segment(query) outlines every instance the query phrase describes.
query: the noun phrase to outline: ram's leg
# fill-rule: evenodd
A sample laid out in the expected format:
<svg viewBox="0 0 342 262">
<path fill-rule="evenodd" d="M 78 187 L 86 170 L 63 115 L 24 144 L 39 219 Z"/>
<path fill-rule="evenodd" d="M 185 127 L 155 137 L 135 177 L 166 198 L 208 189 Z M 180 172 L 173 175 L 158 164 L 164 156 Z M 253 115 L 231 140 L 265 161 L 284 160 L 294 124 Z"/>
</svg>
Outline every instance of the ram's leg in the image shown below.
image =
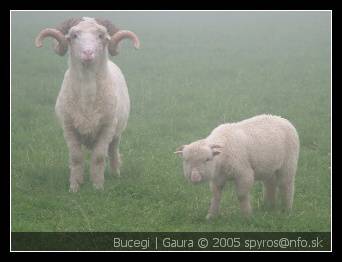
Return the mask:
<svg viewBox="0 0 342 262">
<path fill-rule="evenodd" d="M 101 131 L 97 137 L 97 141 L 94 146 L 91 159 L 91 177 L 93 184 L 96 189 L 103 189 L 104 184 L 104 180 L 105 162 L 107 156 L 109 145 L 112 140 L 113 136 L 113 133 L 115 129 L 113 126 L 106 126 L 101 129 Z"/>
<path fill-rule="evenodd" d="M 240 206 L 242 213 L 245 217 L 249 217 L 252 213 L 252 209 L 250 201 L 250 191 L 254 183 L 254 171 L 251 169 L 246 169 L 239 173 L 239 175 L 236 179 L 235 181 L 236 185 L 236 190 L 239 202 L 240 202 Z"/>
<path fill-rule="evenodd" d="M 218 215 L 219 211 L 219 207 L 222 193 L 222 190 L 225 184 L 226 183 L 218 184 L 214 183 L 216 182 L 211 181 L 210 184 L 210 188 L 212 192 L 212 197 L 210 205 L 206 219 L 211 219 Z"/>
<path fill-rule="evenodd" d="M 77 136 L 73 128 L 68 126 L 69 125 L 65 125 L 64 128 L 64 135 L 69 151 L 69 157 L 70 177 L 69 179 L 70 183 L 70 187 L 69 191 L 72 192 L 77 192 L 79 189 L 80 184 L 83 183 L 83 156 L 82 147 L 78 137 Z"/>
<path fill-rule="evenodd" d="M 119 151 L 120 137 L 114 137 L 112 141 L 109 146 L 108 152 L 111 170 L 113 174 L 116 173 L 119 177 L 120 175 L 121 159 Z"/>
<path fill-rule="evenodd" d="M 104 178 L 105 162 L 106 154 L 104 153 L 99 151 L 95 151 L 92 155 L 91 166 L 91 178 L 95 189 L 103 189 L 104 185 Z"/>
</svg>

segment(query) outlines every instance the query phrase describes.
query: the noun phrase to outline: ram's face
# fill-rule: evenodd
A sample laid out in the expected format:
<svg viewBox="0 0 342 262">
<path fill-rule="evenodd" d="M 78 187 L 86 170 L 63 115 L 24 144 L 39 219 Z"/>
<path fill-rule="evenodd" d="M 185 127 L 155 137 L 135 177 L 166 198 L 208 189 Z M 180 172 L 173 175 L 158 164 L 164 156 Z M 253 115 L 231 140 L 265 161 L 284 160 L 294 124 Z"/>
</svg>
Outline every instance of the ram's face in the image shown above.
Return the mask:
<svg viewBox="0 0 342 262">
<path fill-rule="evenodd" d="M 107 48 L 108 42 L 110 38 L 105 27 L 96 23 L 95 21 L 83 21 L 78 24 L 70 29 L 67 37 L 70 47 L 70 51 L 72 56 L 77 58 L 82 64 L 87 65 L 91 64 L 95 62 L 107 52 Z"/>
<path fill-rule="evenodd" d="M 202 141 L 198 141 L 191 144 L 183 146 L 176 153 L 182 156 L 183 162 L 183 166 L 184 176 L 191 182 L 195 184 L 209 180 L 212 176 L 215 168 L 214 163 L 215 157 L 221 152 L 217 149 L 222 147 L 207 145 Z"/>
</svg>

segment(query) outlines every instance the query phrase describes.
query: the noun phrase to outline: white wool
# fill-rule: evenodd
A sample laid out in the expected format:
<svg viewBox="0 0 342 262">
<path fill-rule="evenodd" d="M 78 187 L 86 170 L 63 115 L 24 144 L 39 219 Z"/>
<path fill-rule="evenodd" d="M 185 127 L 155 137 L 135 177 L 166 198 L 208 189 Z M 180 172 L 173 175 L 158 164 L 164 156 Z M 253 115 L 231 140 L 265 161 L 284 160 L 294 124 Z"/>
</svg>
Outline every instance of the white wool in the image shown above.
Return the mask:
<svg viewBox="0 0 342 262">
<path fill-rule="evenodd" d="M 96 24 L 96 20 L 94 18 L 88 17 L 82 17 L 82 20 L 89 22 L 95 22 Z"/>
<path fill-rule="evenodd" d="M 184 160 L 184 175 L 195 184 L 201 181 L 209 180 L 213 195 L 207 218 L 217 215 L 221 192 L 227 180 L 234 180 L 242 211 L 246 215 L 250 215 L 251 209 L 249 195 L 255 180 L 260 180 L 264 182 L 265 188 L 265 202 L 273 206 L 275 203 L 275 193 L 278 188 L 281 194 L 284 209 L 291 209 L 293 200 L 294 186 L 294 180 L 296 172 L 299 152 L 299 140 L 297 132 L 293 125 L 287 120 L 278 116 L 266 115 L 260 115 L 235 123 L 231 123 L 223 124 L 214 129 L 208 137 L 194 142 L 188 145 L 182 147 L 181 153 Z"/>
<path fill-rule="evenodd" d="M 121 161 L 119 151 L 119 145 L 121 136 L 127 125 L 130 109 L 130 101 L 126 81 L 121 71 L 108 57 L 108 44 L 103 38 L 99 38 L 99 32 L 107 33 L 106 28 L 102 25 L 98 24 L 94 18 L 83 17 L 82 21 L 70 28 L 68 32 L 77 31 L 76 37 L 70 38 L 68 44 L 70 49 L 69 56 L 69 68 L 66 72 L 56 103 L 55 111 L 64 131 L 64 135 L 69 151 L 70 179 L 70 191 L 77 192 L 83 180 L 83 165 L 84 159 L 83 150 L 84 146 L 92 151 L 91 164 L 91 179 L 95 188 L 103 190 L 104 180 L 105 159 L 108 155 L 112 171 L 120 174 Z M 89 64 L 85 59 L 87 52 L 94 56 Z"/>
<path fill-rule="evenodd" d="M 210 135 L 206 139 L 207 143 L 223 145 L 222 155 L 218 156 L 217 161 L 221 160 L 225 163 L 221 163 L 228 168 L 252 168 L 257 179 L 262 179 L 273 175 L 274 172 L 278 170 L 292 158 L 297 158 L 299 147 L 298 136 L 296 130 L 288 120 L 277 116 L 267 115 L 261 115 L 236 123 L 228 124 L 224 124 L 214 129 Z M 229 161 L 225 162 L 225 157 L 229 157 Z"/>
<path fill-rule="evenodd" d="M 96 189 L 103 189 L 104 181 L 105 160 L 108 155 L 112 171 L 120 175 L 121 158 L 119 152 L 119 147 L 121 136 L 126 127 L 130 109 L 130 101 L 125 79 L 121 71 L 114 63 L 110 61 L 108 55 L 118 55 L 118 43 L 127 38 L 132 40 L 135 47 L 139 47 L 139 39 L 133 32 L 126 30 L 118 30 L 107 20 L 84 17 L 80 19 L 69 19 L 65 21 L 57 28 L 46 28 L 40 31 L 35 40 L 36 47 L 42 47 L 42 41 L 47 37 L 55 38 L 55 45 L 54 49 L 57 54 L 63 56 L 69 50 L 69 68 L 66 72 L 56 103 L 55 112 L 63 128 L 65 140 L 69 149 L 70 185 L 70 191 L 75 192 L 79 190 L 80 185 L 83 181 L 83 173 L 84 159 L 83 148 L 86 147 L 92 151 L 90 173 L 93 184 Z"/>
</svg>

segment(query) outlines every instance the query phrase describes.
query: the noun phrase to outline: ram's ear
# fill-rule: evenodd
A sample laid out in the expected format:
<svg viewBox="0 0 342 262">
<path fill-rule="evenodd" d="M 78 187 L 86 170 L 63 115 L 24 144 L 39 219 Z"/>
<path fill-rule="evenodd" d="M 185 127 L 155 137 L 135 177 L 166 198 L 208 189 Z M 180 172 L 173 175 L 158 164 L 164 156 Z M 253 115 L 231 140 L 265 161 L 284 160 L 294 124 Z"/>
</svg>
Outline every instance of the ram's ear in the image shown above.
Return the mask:
<svg viewBox="0 0 342 262">
<path fill-rule="evenodd" d="M 183 146 L 178 147 L 174 153 L 180 156 L 182 156 L 183 150 L 185 146 L 186 145 L 181 145 Z"/>
<path fill-rule="evenodd" d="M 211 150 L 212 148 L 213 156 L 215 156 L 219 155 L 222 151 L 223 147 L 221 145 L 215 144 L 211 144 L 213 145 L 210 145 Z"/>
</svg>

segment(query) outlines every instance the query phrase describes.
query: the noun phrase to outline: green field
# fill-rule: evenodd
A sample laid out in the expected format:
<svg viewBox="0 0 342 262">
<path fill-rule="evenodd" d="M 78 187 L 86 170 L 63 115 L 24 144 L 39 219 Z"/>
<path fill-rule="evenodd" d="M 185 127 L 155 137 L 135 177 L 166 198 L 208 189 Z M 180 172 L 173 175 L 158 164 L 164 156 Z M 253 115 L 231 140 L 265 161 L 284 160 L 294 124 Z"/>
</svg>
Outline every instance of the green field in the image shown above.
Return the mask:
<svg viewBox="0 0 342 262">
<path fill-rule="evenodd" d="M 11 84 L 11 215 L 12 231 L 228 231 L 330 231 L 331 129 L 331 102 L 330 13 L 326 12 L 76 12 L 13 12 L 12 18 L 11 41 L 12 45 Z M 122 70 L 127 80 L 131 101 L 131 113 L 127 128 L 122 138 L 121 151 L 123 157 L 122 178 L 112 176 L 107 167 L 105 175 L 105 188 L 103 192 L 94 190 L 89 180 L 89 160 L 86 167 L 85 182 L 77 194 L 68 193 L 69 184 L 68 153 L 61 128 L 58 124 L 54 112 L 54 106 L 67 64 L 67 57 L 59 57 L 52 50 L 50 39 L 41 50 L 34 47 L 34 38 L 41 29 L 55 26 L 65 18 L 87 16 L 108 18 L 121 28 L 133 31 L 140 37 L 141 49 L 136 52 L 129 41 L 122 43 L 120 54 L 112 59 Z M 252 191 L 254 215 L 250 220 L 242 219 L 233 185 L 229 183 L 223 195 L 220 217 L 208 223 L 205 218 L 211 195 L 207 184 L 193 186 L 184 179 L 181 160 L 173 153 L 178 146 L 207 136 L 213 128 L 222 123 L 238 121 L 262 113 L 280 115 L 290 120 L 296 127 L 300 137 L 301 145 L 293 212 L 287 216 L 278 211 L 266 212 L 261 209 L 262 185 L 258 182 Z"/>
</svg>

